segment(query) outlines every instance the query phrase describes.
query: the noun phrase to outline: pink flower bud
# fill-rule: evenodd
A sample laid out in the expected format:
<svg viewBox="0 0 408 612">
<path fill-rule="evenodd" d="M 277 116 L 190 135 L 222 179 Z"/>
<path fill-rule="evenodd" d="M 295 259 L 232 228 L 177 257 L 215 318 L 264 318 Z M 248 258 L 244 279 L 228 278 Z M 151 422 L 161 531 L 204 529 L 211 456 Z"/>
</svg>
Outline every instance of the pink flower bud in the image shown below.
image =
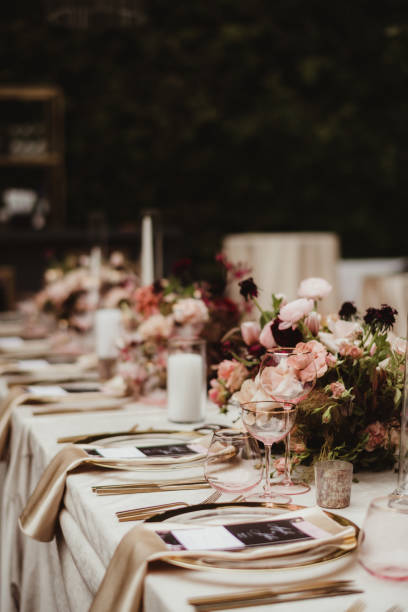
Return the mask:
<svg viewBox="0 0 408 612">
<path fill-rule="evenodd" d="M 313 311 L 306 317 L 305 321 L 306 325 L 310 331 L 313 335 L 313 336 L 317 336 L 320 328 L 320 321 L 321 317 L 317 312 Z"/>
<path fill-rule="evenodd" d="M 277 346 L 277 344 L 272 333 L 272 324 L 273 323 L 269 322 L 264 327 L 261 332 L 259 337 L 259 341 L 265 348 L 270 349 L 271 349 Z"/>
<path fill-rule="evenodd" d="M 250 346 L 258 341 L 261 330 L 260 326 L 258 322 L 250 321 L 246 321 L 241 324 L 241 334 L 244 341 L 247 346 Z"/>
</svg>

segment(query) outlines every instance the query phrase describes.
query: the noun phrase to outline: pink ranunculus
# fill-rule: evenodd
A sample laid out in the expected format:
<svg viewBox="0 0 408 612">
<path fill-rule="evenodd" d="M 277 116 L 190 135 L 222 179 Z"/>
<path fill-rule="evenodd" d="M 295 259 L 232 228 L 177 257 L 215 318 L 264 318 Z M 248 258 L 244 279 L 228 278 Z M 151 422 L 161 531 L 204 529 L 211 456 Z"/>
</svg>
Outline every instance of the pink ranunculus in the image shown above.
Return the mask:
<svg viewBox="0 0 408 612">
<path fill-rule="evenodd" d="M 348 342 L 343 342 L 340 346 L 339 352 L 341 356 L 346 357 L 350 357 L 353 359 L 359 359 L 363 354 L 363 350 L 359 347 L 353 344 L 347 343 Z"/>
<path fill-rule="evenodd" d="M 328 317 L 327 321 L 327 325 L 330 331 L 331 332 L 319 332 L 319 339 L 331 352 L 336 353 L 338 352 L 342 343 L 347 342 L 352 343 L 361 333 L 362 329 L 359 323 L 350 321 L 338 320 Z"/>
<path fill-rule="evenodd" d="M 208 309 L 204 302 L 200 299 L 190 298 L 180 299 L 173 307 L 174 318 L 177 323 L 184 324 L 191 324 L 195 325 L 204 323 L 208 321 L 209 317 Z"/>
<path fill-rule="evenodd" d="M 170 316 L 165 316 L 161 314 L 154 314 L 141 323 L 138 329 L 138 334 L 143 341 L 150 340 L 156 340 L 161 338 L 165 339 L 169 338 L 173 330 L 173 318 Z"/>
<path fill-rule="evenodd" d="M 336 381 L 330 384 L 330 389 L 332 393 L 333 397 L 337 399 L 341 397 L 345 390 L 344 384 L 340 381 Z"/>
<path fill-rule="evenodd" d="M 314 311 L 313 311 L 305 318 L 305 323 L 308 328 L 312 334 L 313 336 L 317 336 L 319 332 L 320 328 L 321 315 L 318 313 Z"/>
<path fill-rule="evenodd" d="M 260 334 L 259 339 L 260 344 L 266 348 L 269 349 L 275 348 L 277 345 L 272 332 L 272 323 L 268 322 L 263 328 Z"/>
<path fill-rule="evenodd" d="M 210 382 L 211 389 L 210 389 L 208 394 L 211 401 L 219 406 L 223 405 L 225 401 L 225 390 L 218 380 L 212 379 Z"/>
<path fill-rule="evenodd" d="M 279 314 L 279 318 L 281 322 L 278 329 L 282 330 L 287 329 L 291 327 L 295 330 L 296 323 L 310 313 L 313 308 L 313 300 L 311 299 L 300 298 L 290 302 L 281 308 Z"/>
<path fill-rule="evenodd" d="M 406 351 L 406 346 L 407 342 L 404 338 L 399 337 L 392 332 L 388 332 L 387 339 L 389 342 L 393 351 L 401 355 L 405 355 Z"/>
<path fill-rule="evenodd" d="M 260 333 L 261 331 L 259 323 L 254 321 L 246 321 L 241 324 L 241 334 L 244 341 L 247 346 L 250 346 L 255 343 L 258 342 Z"/>
<path fill-rule="evenodd" d="M 327 353 L 326 356 L 326 363 L 328 367 L 336 367 L 337 363 L 337 358 L 331 353 Z"/>
<path fill-rule="evenodd" d="M 369 452 L 373 451 L 378 447 L 384 445 L 386 438 L 386 430 L 383 424 L 377 421 L 367 426 L 363 433 L 369 433 L 369 438 L 364 449 Z"/>
<path fill-rule="evenodd" d="M 121 252 L 117 251 L 113 251 L 111 255 L 109 260 L 111 265 L 116 268 L 123 266 L 125 264 L 125 260 L 124 256 Z"/>
<path fill-rule="evenodd" d="M 302 281 L 299 287 L 298 291 L 298 295 L 303 298 L 306 298 L 314 300 L 321 299 L 327 296 L 332 290 L 332 286 L 325 279 L 312 277 Z"/>
</svg>

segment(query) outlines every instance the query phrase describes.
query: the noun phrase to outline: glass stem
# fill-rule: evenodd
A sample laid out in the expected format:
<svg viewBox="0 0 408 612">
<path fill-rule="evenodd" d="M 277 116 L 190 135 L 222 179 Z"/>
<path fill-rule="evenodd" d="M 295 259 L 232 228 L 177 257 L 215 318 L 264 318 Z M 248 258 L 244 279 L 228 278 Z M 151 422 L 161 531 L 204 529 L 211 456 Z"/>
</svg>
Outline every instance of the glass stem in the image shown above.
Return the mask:
<svg viewBox="0 0 408 612">
<path fill-rule="evenodd" d="M 285 444 L 285 453 L 284 470 L 284 474 L 282 482 L 284 484 L 291 484 L 291 477 L 290 473 L 291 473 L 290 450 L 290 431 L 285 438 L 284 442 Z"/>
<path fill-rule="evenodd" d="M 268 496 L 272 496 L 271 483 L 270 484 L 271 461 L 271 451 L 272 445 L 268 445 L 264 443 L 265 451 L 265 476 L 264 493 Z"/>
</svg>

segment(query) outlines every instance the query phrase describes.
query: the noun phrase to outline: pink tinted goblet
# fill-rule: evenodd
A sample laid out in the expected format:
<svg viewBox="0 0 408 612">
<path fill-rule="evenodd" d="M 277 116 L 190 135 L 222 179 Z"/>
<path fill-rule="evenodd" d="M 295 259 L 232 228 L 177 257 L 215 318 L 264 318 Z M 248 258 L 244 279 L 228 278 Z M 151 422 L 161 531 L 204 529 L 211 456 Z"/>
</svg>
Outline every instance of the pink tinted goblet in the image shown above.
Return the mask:
<svg viewBox="0 0 408 612">
<path fill-rule="evenodd" d="M 259 375 L 261 387 L 268 397 L 281 403 L 284 407 L 288 404 L 297 404 L 307 397 L 314 387 L 316 382 L 316 370 L 314 356 L 312 351 L 298 352 L 294 347 L 281 347 L 267 351 L 262 360 Z M 290 445 L 290 432 L 285 439 L 285 455 L 284 472 L 282 480 L 273 486 L 276 493 L 287 495 L 301 494 L 310 490 L 310 486 L 303 482 L 291 480 Z"/>
<path fill-rule="evenodd" d="M 296 411 L 297 409 L 295 405 L 286 403 L 284 407 L 280 402 L 272 401 L 254 401 L 241 404 L 242 416 L 242 421 L 245 428 L 254 438 L 262 442 L 265 448 L 265 478 L 264 491 L 260 498 L 270 501 L 274 501 L 277 503 L 287 503 L 291 499 L 277 495 L 276 496 L 270 481 L 271 465 L 271 451 L 272 445 L 285 438 L 292 428 L 295 422 Z"/>
</svg>

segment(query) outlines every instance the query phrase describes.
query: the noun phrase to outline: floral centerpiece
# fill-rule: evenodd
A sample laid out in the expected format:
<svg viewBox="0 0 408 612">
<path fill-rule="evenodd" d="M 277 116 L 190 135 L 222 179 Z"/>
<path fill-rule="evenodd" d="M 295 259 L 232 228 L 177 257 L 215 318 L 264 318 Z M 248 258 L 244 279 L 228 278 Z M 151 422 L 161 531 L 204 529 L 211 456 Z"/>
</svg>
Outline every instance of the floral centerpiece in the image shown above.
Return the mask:
<svg viewBox="0 0 408 612">
<path fill-rule="evenodd" d="M 29 315 L 29 325 L 36 325 L 43 314 L 49 314 L 55 322 L 63 322 L 63 327 L 80 332 L 86 332 L 91 329 L 93 322 L 93 313 L 97 307 L 117 307 L 124 302 L 129 302 L 132 294 L 139 283 L 138 279 L 130 264 L 121 252 L 114 251 L 106 261 L 98 261 L 97 272 L 92 261 L 92 255 L 70 255 L 61 263 L 55 263 L 46 270 L 44 277 L 44 286 L 24 308 Z"/>
<path fill-rule="evenodd" d="M 129 392 L 138 397 L 166 387 L 167 357 L 167 345 L 169 339 L 178 336 L 204 338 L 207 343 L 207 357 L 209 365 L 220 360 L 220 341 L 231 325 L 237 325 L 241 317 L 240 307 L 207 282 L 188 282 L 185 270 L 190 264 L 188 259 L 176 263 L 175 273 L 168 278 L 163 278 L 150 285 L 137 288 L 132 295 L 129 305 L 123 308 L 126 329 L 126 333 L 119 343 L 120 351 L 116 383 L 123 386 L 123 392 Z M 228 274 L 237 275 L 238 271 L 226 268 Z"/>
<path fill-rule="evenodd" d="M 331 286 L 323 279 L 307 279 L 301 283 L 298 293 L 299 298 L 288 303 L 282 295 L 272 295 L 271 311 L 264 311 L 257 302 L 258 288 L 251 277 L 240 282 L 241 294 L 259 310 L 258 320 L 243 322 L 240 327 L 232 328 L 223 338 L 224 359 L 215 367 L 217 375 L 210 382 L 209 398 L 225 411 L 230 403 L 270 399 L 274 386 L 295 384 L 299 372 L 292 369 L 285 371 L 263 371 L 261 380 L 259 369 L 262 358 L 268 350 L 278 347 L 294 347 L 299 355 L 308 350 L 313 353 L 317 378 L 315 388 L 298 406 L 297 424 L 291 438 L 292 463 L 310 463 L 318 458 L 336 458 L 352 461 L 355 468 L 386 469 L 395 463 L 395 453 L 399 440 L 400 416 L 406 341 L 394 335 L 392 329 L 397 312 L 387 304 L 377 308 L 369 308 L 362 316 L 351 302 L 343 303 L 338 313 L 323 317 L 318 310 L 319 301 L 331 291 Z"/>
</svg>

